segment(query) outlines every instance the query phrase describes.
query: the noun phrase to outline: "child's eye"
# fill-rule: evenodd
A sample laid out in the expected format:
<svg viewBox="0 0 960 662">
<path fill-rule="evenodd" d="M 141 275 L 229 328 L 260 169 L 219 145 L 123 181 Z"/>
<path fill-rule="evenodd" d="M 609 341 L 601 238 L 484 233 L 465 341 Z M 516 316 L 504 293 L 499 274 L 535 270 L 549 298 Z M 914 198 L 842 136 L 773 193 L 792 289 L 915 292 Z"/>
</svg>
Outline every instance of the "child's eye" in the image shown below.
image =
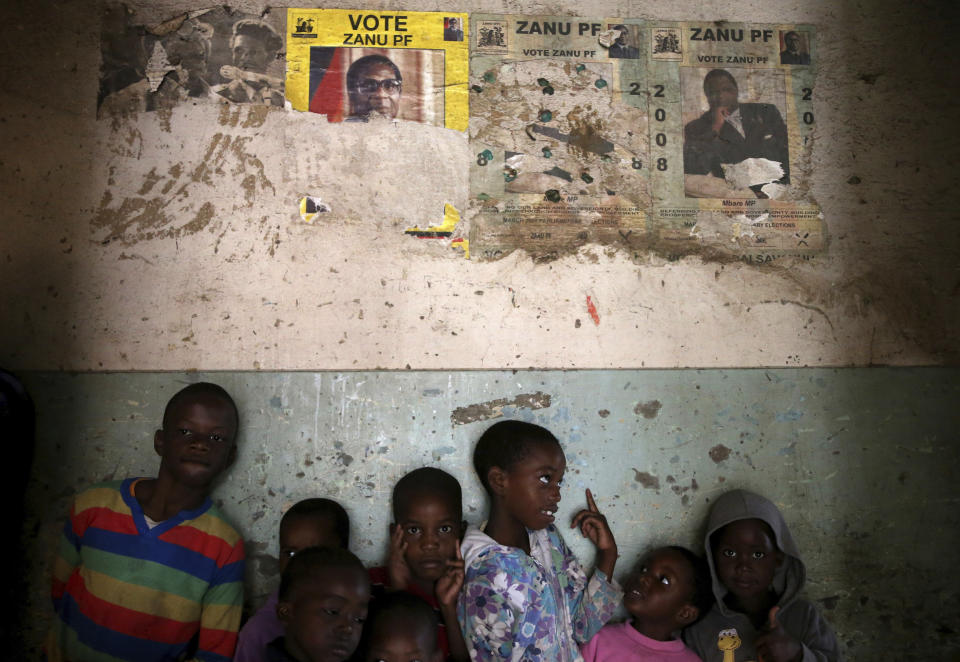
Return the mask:
<svg viewBox="0 0 960 662">
<path fill-rule="evenodd" d="M 544 484 L 549 484 L 550 480 L 550 478 L 549 474 L 546 474 L 539 477 L 540 482 Z"/>
<path fill-rule="evenodd" d="M 725 549 L 721 552 L 725 557 L 732 558 L 736 556 L 736 552 L 734 550 L 730 549 Z"/>
<path fill-rule="evenodd" d="M 209 439 L 216 442 L 219 442 L 223 440 L 222 436 L 218 434 L 213 434 L 209 436 Z"/>
<path fill-rule="evenodd" d="M 559 487 L 563 487 L 564 485 L 564 481 L 562 477 L 557 483 L 558 488 Z"/>
<path fill-rule="evenodd" d="M 406 532 L 411 535 L 416 535 L 420 533 L 420 527 L 416 526 L 411 526 L 407 527 Z"/>
<path fill-rule="evenodd" d="M 758 560 L 764 558 L 766 555 L 766 553 L 762 551 L 754 551 L 752 555 L 754 559 Z"/>
<path fill-rule="evenodd" d="M 671 583 L 670 579 L 668 577 L 664 576 L 660 576 L 659 579 L 660 583 L 664 584 L 665 585 L 670 585 Z"/>
<path fill-rule="evenodd" d="M 452 532 L 452 527 L 449 525 L 444 525 L 439 528 L 440 533 L 442 533 L 446 534 Z"/>
<path fill-rule="evenodd" d="M 291 558 L 296 555 L 296 550 L 290 549 L 283 549 L 280 553 L 281 558 L 282 557 Z"/>
<path fill-rule="evenodd" d="M 179 434 L 184 435 L 182 436 L 187 436 L 191 434 L 191 430 L 183 428 L 177 430 Z"/>
<path fill-rule="evenodd" d="M 326 614 L 331 616 L 335 616 L 339 615 L 339 609 L 333 608 L 324 608 L 323 611 Z"/>
</svg>

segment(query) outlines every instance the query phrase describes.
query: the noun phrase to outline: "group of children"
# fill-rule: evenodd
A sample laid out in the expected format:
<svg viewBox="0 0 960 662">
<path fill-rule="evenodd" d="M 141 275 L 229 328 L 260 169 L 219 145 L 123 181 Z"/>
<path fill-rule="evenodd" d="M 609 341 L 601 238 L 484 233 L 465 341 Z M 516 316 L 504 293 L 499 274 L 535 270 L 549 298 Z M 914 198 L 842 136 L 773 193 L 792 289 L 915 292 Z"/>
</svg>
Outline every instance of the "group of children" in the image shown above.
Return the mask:
<svg viewBox="0 0 960 662">
<path fill-rule="evenodd" d="M 811 603 L 799 597 L 806 570 L 779 510 L 765 498 L 738 489 L 722 495 L 711 507 L 704 544 L 706 559 L 680 546 L 655 548 L 643 556 L 621 586 L 613 578 L 618 552 L 613 532 L 587 489 L 586 507 L 574 515 L 571 525 L 596 546 L 595 568 L 589 576 L 567 546 L 555 522 L 566 463 L 560 443 L 546 428 L 519 421 L 500 421 L 484 431 L 473 453 L 474 468 L 491 501 L 487 521 L 475 528 L 462 520 L 461 487 L 453 476 L 437 468 L 418 468 L 399 480 L 393 490 L 389 556 L 385 566 L 367 569 L 349 549 L 349 519 L 344 509 L 331 499 L 313 498 L 297 503 L 283 515 L 279 528 L 281 583 L 263 607 L 242 625 L 244 542 L 209 499 L 212 482 L 235 458 L 239 413 L 229 393 L 212 383 L 197 383 L 180 390 L 168 403 L 153 445 L 161 460 L 158 475 L 97 485 L 76 496 L 61 542 L 53 578 L 54 623 L 44 649 L 48 660 L 187 660 L 257 662 L 571 661 L 784 662 L 841 659 L 833 632 Z M 625 623 L 607 624 L 621 603 L 630 617 Z"/>
</svg>

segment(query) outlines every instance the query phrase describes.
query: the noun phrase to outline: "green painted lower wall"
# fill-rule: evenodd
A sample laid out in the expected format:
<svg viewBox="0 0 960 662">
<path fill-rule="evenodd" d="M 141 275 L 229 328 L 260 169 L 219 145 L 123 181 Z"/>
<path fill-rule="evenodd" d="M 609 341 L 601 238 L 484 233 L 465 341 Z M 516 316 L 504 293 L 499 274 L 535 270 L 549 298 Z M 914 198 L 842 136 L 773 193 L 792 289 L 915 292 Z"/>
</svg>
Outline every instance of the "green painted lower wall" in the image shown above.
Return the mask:
<svg viewBox="0 0 960 662">
<path fill-rule="evenodd" d="M 960 376 L 959 369 L 838 369 L 586 371 L 110 373 L 106 374 L 21 373 L 37 407 L 37 441 L 24 530 L 30 588 L 24 637 L 34 656 L 50 616 L 47 596 L 51 558 L 72 495 L 96 480 L 155 474 L 158 462 L 151 441 L 168 397 L 183 385 L 200 379 L 218 382 L 232 393 L 242 410 L 239 458 L 215 490 L 215 497 L 248 541 L 248 604 L 256 607 L 276 583 L 276 525 L 285 508 L 304 497 L 323 496 L 338 499 L 351 514 L 353 550 L 368 564 L 384 560 L 391 487 L 405 472 L 423 465 L 440 466 L 459 478 L 465 490 L 465 519 L 481 523 L 486 503 L 471 465 L 472 447 L 482 430 L 498 417 L 514 417 L 545 425 L 563 441 L 568 467 L 559 521 L 565 521 L 584 504 L 583 490 L 590 486 L 616 534 L 622 556 L 616 572 L 621 577 L 645 548 L 670 542 L 698 548 L 702 524 L 713 498 L 731 488 L 749 488 L 770 498 L 782 509 L 809 567 L 807 593 L 834 625 L 849 659 L 947 659 L 959 654 L 960 525 L 958 483 Z M 573 530 L 566 537 L 585 564 L 593 560 L 590 546 Z"/>
</svg>

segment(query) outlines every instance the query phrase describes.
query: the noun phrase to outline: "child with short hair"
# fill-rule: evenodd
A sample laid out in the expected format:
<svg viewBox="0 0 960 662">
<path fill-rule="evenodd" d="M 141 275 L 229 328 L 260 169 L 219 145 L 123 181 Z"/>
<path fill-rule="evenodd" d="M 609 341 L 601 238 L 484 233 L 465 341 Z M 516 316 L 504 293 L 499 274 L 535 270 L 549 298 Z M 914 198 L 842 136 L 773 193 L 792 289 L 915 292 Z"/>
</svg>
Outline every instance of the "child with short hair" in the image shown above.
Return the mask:
<svg viewBox="0 0 960 662">
<path fill-rule="evenodd" d="M 691 551 L 677 545 L 652 550 L 640 559 L 624 584 L 624 607 L 632 618 L 626 622 L 606 626 L 581 649 L 586 662 L 658 662 L 666 660 L 680 662 L 700 662 L 700 660 L 675 634 L 697 620 L 710 606 L 710 574 L 705 562 Z"/>
<path fill-rule="evenodd" d="M 311 547 L 300 551 L 291 558 L 282 576 L 278 595 L 277 614 L 284 625 L 285 634 L 270 643 L 263 658 L 264 662 L 344 662 L 354 654 L 361 636 L 370 598 L 370 584 L 365 569 L 359 559 L 346 549 L 335 547 Z"/>
<path fill-rule="evenodd" d="M 193 638 L 197 637 L 196 659 L 220 662 L 232 658 L 241 616 L 244 572 L 244 545 L 240 534 L 228 523 L 209 497 L 213 482 L 235 459 L 239 415 L 234 401 L 222 387 L 211 383 L 194 383 L 177 392 L 166 405 L 161 428 L 154 435 L 154 448 L 161 459 L 157 478 L 132 478 L 95 485 L 79 494 L 74 500 L 54 567 L 52 595 L 56 617 L 45 647 L 48 661 L 107 659 L 135 661 L 170 659 L 186 654 Z"/>
<path fill-rule="evenodd" d="M 405 591 L 395 591 L 378 596 L 371 601 L 361 644 L 362 662 L 442 662 L 444 655 L 437 642 L 436 633 L 438 622 L 434 609 L 422 598 Z"/>
<path fill-rule="evenodd" d="M 285 512 L 281 519 L 279 527 L 279 570 L 281 575 L 295 554 L 309 547 L 332 547 L 349 548 L 349 519 L 345 510 L 335 501 L 324 498 L 309 498 L 296 503 Z M 261 662 L 268 644 L 284 634 L 284 626 L 277 615 L 278 589 L 273 591 L 264 604 L 246 623 L 240 630 L 234 662 Z"/>
<path fill-rule="evenodd" d="M 761 659 L 765 662 L 834 661 L 841 659 L 836 639 L 830 627 L 810 602 L 798 596 L 805 583 L 805 566 L 781 513 L 773 503 L 761 496 L 742 490 L 724 493 L 714 504 L 709 514 L 705 544 L 716 604 L 702 620 L 684 632 L 684 640 L 705 662 Z"/>
<path fill-rule="evenodd" d="M 465 524 L 462 519 L 462 495 L 460 483 L 449 473 L 435 467 L 423 467 L 407 473 L 394 486 L 392 502 L 394 520 L 390 529 L 390 552 L 387 567 L 371 568 L 370 575 L 375 596 L 389 589 L 403 590 L 423 598 L 435 611 L 438 621 L 437 642 L 444 657 L 459 662 L 466 662 L 469 658 L 457 618 L 456 605 L 463 583 L 463 560 L 459 550 Z"/>
<path fill-rule="evenodd" d="M 604 517 L 600 513 L 589 489 L 586 493 L 588 508 L 577 512 L 572 522 L 597 548 L 596 569 L 590 581 L 554 525 L 566 461 L 559 440 L 544 427 L 520 421 L 501 421 L 485 430 L 474 451 L 474 467 L 491 500 L 490 516 L 483 529 L 469 528 L 462 544 L 467 576 L 457 609 L 463 632 L 473 660 L 544 660 L 563 662 L 583 660 L 577 643 L 586 643 L 610 619 L 623 593 L 612 577 L 617 555 L 616 541 Z"/>
</svg>

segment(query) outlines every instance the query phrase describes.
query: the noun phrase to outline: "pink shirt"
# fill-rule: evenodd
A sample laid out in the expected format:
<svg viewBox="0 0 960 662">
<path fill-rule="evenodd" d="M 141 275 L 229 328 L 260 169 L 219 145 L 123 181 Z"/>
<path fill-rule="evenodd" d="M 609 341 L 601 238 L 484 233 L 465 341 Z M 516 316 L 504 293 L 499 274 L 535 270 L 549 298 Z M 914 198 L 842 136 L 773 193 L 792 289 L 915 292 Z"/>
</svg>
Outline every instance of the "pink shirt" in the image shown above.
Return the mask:
<svg viewBox="0 0 960 662">
<path fill-rule="evenodd" d="M 699 657 L 684 645 L 683 640 L 658 641 L 645 636 L 635 630 L 628 622 L 604 626 L 581 650 L 586 662 L 658 662 L 662 660 L 668 660 L 672 662 L 701 662 Z"/>
</svg>

